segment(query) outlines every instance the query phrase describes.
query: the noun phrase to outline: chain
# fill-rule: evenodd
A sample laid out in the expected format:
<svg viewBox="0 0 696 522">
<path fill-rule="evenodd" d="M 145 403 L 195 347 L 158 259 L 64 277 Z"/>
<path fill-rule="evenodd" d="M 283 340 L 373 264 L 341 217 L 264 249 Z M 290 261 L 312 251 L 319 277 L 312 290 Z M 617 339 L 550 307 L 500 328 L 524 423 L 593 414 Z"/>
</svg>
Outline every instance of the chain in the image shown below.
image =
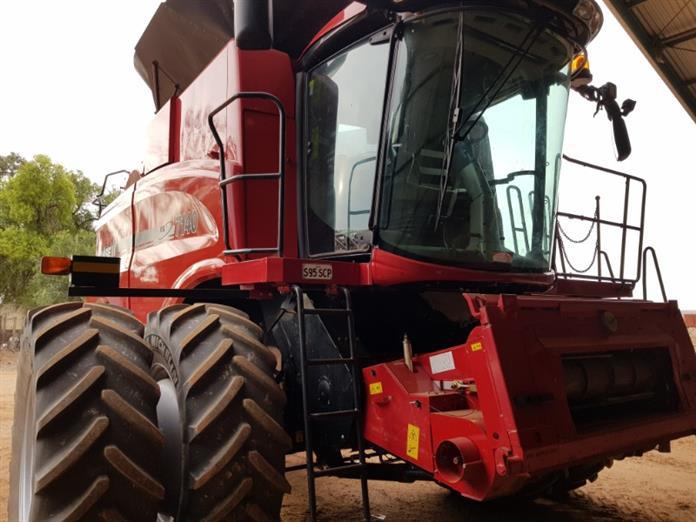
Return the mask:
<svg viewBox="0 0 696 522">
<path fill-rule="evenodd" d="M 558 222 L 558 228 L 561 234 L 570 242 L 575 244 L 579 244 L 583 243 L 588 240 L 598 222 L 598 214 L 597 209 L 593 217 L 594 221 L 592 222 L 590 227 L 586 235 L 582 239 L 578 240 L 571 238 L 563 228 L 559 220 Z"/>
<path fill-rule="evenodd" d="M 559 249 L 562 257 L 570 268 L 575 272 L 579 274 L 584 274 L 588 272 L 594 265 L 597 260 L 599 250 L 597 246 L 595 246 L 593 256 L 587 268 L 581 270 L 577 268 L 571 263 L 564 246 L 563 241 L 560 237 L 558 239 Z"/>
</svg>

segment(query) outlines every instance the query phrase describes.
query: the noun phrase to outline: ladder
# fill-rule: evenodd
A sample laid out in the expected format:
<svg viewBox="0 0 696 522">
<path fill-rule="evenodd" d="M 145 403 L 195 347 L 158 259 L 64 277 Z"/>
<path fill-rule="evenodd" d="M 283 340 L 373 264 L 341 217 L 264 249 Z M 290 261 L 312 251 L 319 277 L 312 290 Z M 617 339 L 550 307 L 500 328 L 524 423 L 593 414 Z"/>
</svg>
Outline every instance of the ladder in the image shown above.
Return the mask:
<svg viewBox="0 0 696 522">
<path fill-rule="evenodd" d="M 299 286 L 294 286 L 293 291 L 296 302 L 296 315 L 298 324 L 301 381 L 303 408 L 304 433 L 306 456 L 306 467 L 308 490 L 308 504 L 311 522 L 317 521 L 317 510 L 315 480 L 319 477 L 350 470 L 360 470 L 363 521 L 367 522 L 371 521 L 370 512 L 364 442 L 362 435 L 362 421 L 358 386 L 360 370 L 356 356 L 354 322 L 350 291 L 344 287 L 339 289 L 343 293 L 345 306 L 341 308 L 305 308 L 304 303 L 305 291 Z M 353 417 L 358 449 L 358 462 L 349 463 L 316 470 L 313 454 L 312 426 L 314 420 L 343 416 Z M 353 398 L 353 408 L 323 412 L 309 412 L 309 392 L 308 371 L 311 366 L 348 365 L 351 370 Z M 305 320 L 307 315 L 345 317 L 349 351 L 349 357 L 308 359 Z"/>
</svg>

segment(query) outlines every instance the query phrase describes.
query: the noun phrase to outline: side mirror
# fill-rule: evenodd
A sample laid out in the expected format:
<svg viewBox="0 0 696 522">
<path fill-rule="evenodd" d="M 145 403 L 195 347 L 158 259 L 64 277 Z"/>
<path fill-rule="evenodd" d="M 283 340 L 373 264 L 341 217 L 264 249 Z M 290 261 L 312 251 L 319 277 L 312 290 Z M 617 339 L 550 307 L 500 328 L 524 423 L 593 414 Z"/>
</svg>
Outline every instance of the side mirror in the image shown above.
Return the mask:
<svg viewBox="0 0 696 522">
<path fill-rule="evenodd" d="M 590 85 L 593 79 L 586 51 L 575 56 L 571 62 L 571 87 L 586 99 L 597 104 L 595 115 L 602 109 L 606 110 L 608 118 L 612 123 L 614 139 L 617 153 L 617 160 L 622 161 L 629 157 L 632 151 L 630 139 L 624 118 L 635 109 L 636 102 L 627 98 L 620 107 L 617 101 L 617 86 L 612 83 L 607 83 L 598 88 Z"/>
<path fill-rule="evenodd" d="M 617 101 L 617 89 L 615 84 L 608 83 L 598 88 L 590 85 L 585 85 L 573 88 L 585 98 L 596 103 L 597 107 L 595 115 L 602 109 L 606 111 L 608 119 L 612 122 L 614 140 L 617 153 L 617 160 L 622 161 L 629 157 L 632 151 L 630 139 L 624 118 L 633 111 L 636 105 L 635 100 L 626 99 L 620 107 Z"/>
<path fill-rule="evenodd" d="M 607 113 L 612 123 L 614 137 L 617 153 L 617 157 L 618 161 L 622 161 L 630 156 L 632 149 L 631 144 L 623 114 L 615 101 L 614 100 L 612 109 L 607 107 Z"/>
<path fill-rule="evenodd" d="M 120 170 L 112 172 L 105 175 L 104 178 L 100 193 L 96 196 L 92 203 L 92 204 L 96 206 L 98 210 L 97 213 L 97 218 L 100 218 L 103 210 L 107 205 L 104 200 L 106 193 L 107 183 L 110 177 L 123 174 L 133 175 L 137 171 Z"/>
<path fill-rule="evenodd" d="M 272 0 L 235 0 L 234 5 L 234 19 L 235 39 L 238 48 L 244 50 L 264 50 L 271 49 L 273 44 L 273 35 L 272 26 L 273 22 L 272 11 Z"/>
</svg>

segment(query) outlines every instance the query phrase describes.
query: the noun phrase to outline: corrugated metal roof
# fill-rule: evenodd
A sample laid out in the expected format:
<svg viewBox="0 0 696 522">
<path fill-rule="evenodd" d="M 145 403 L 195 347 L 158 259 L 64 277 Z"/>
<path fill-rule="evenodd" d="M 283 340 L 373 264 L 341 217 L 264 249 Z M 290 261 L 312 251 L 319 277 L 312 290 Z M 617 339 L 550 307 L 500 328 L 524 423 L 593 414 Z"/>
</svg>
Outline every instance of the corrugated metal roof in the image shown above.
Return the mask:
<svg viewBox="0 0 696 522">
<path fill-rule="evenodd" d="M 608 7 L 616 16 L 691 116 L 696 122 L 696 0 L 604 0 Z"/>
</svg>

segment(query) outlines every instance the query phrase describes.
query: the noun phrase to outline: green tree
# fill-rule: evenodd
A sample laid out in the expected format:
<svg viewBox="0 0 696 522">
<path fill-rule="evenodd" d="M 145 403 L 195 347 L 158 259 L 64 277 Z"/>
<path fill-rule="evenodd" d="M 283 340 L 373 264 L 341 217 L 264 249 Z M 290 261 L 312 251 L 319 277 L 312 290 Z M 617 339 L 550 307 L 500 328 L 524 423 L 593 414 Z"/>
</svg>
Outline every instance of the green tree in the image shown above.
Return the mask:
<svg viewBox="0 0 696 522">
<path fill-rule="evenodd" d="M 26 160 L 18 154 L 14 152 L 4 156 L 0 154 L 0 183 L 4 179 L 8 179 L 14 175 L 17 170 Z"/>
<path fill-rule="evenodd" d="M 0 302 L 12 302 L 29 307 L 52 303 L 66 299 L 67 278 L 46 277 L 41 274 L 38 267 L 40 256 L 55 255 L 89 254 L 94 252 L 95 234 L 92 225 L 95 218 L 91 204 L 98 188 L 79 171 L 69 171 L 46 156 L 39 155 L 28 161 L 21 158 L 11 160 L 18 166 L 11 174 L 0 180 Z"/>
<path fill-rule="evenodd" d="M 96 218 L 95 214 L 96 208 L 93 202 L 98 192 L 98 186 L 86 177 L 81 171 L 68 173 L 75 188 L 75 195 L 76 199 L 72 214 L 75 228 L 79 230 L 91 230 L 91 224 Z"/>
<path fill-rule="evenodd" d="M 38 271 L 37 266 L 39 258 L 49 252 L 49 242 L 41 235 L 16 226 L 0 227 L 0 302 L 20 304 L 29 307 L 39 304 L 33 300 L 27 289 L 30 281 L 36 277 Z"/>
<path fill-rule="evenodd" d="M 11 225 L 15 225 L 27 231 L 45 235 L 53 234 L 73 226 L 72 213 L 76 205 L 76 189 L 70 177 L 63 167 L 53 163 L 47 156 L 36 156 L 33 161 L 25 162 L 3 186 L 0 196 L 0 220 Z"/>
</svg>

